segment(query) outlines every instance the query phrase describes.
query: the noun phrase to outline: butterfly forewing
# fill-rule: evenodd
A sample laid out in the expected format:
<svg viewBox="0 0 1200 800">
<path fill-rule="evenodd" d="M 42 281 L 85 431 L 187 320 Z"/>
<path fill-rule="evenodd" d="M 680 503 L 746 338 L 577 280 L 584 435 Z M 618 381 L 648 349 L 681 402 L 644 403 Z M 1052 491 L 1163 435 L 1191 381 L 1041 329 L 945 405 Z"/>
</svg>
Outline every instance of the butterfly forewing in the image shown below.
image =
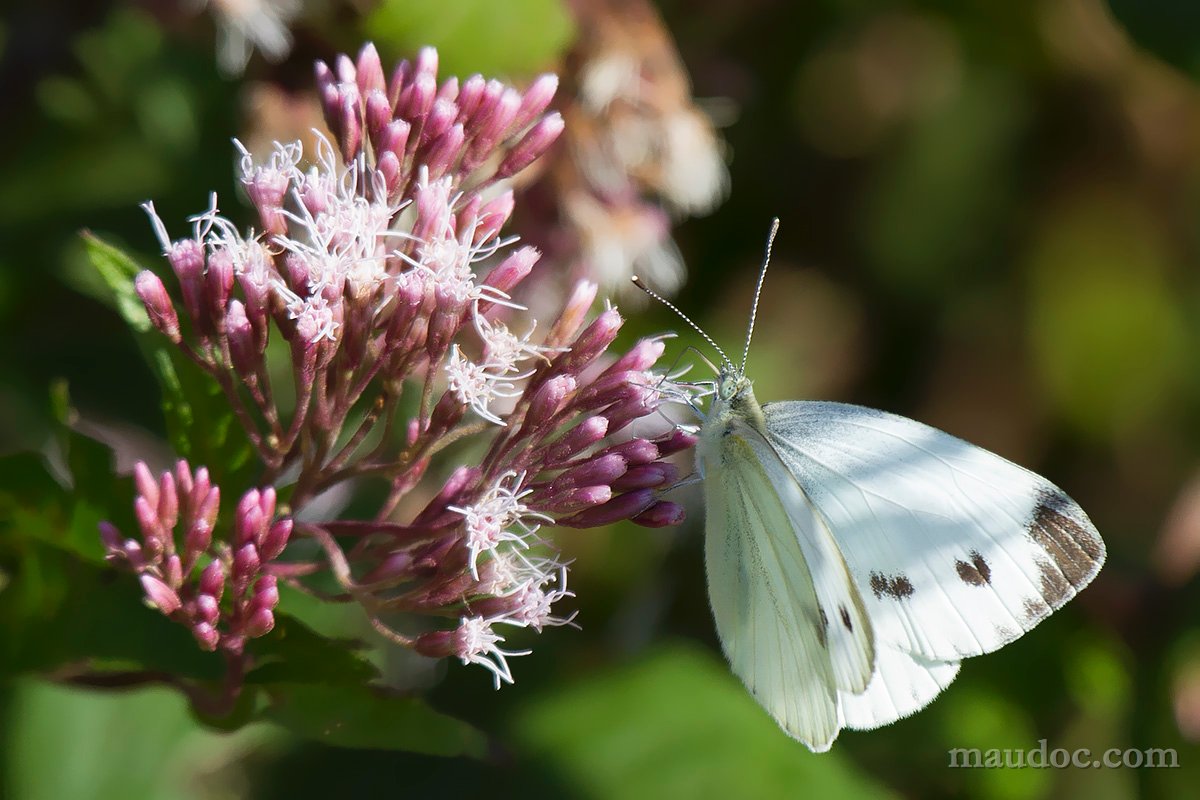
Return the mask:
<svg viewBox="0 0 1200 800">
<path fill-rule="evenodd" d="M 863 601 L 826 525 L 761 434 L 738 419 L 702 447 L 705 472 L 706 554 L 710 595 L 718 632 L 735 673 L 786 731 L 815 750 L 827 750 L 841 725 L 837 703 L 837 691 L 862 692 L 874 671 L 874 652 L 870 624 Z"/>
<path fill-rule="evenodd" d="M 832 402 L 784 402 L 764 405 L 767 437 L 778 456 L 829 525 L 863 597 L 879 644 L 912 655 L 919 667 L 989 652 L 1015 639 L 1065 603 L 1095 576 L 1105 557 L 1104 543 L 1082 510 L 1052 483 L 994 454 L 915 421 L 876 410 Z M 934 684 L 947 674 L 946 668 L 937 668 Z"/>
</svg>

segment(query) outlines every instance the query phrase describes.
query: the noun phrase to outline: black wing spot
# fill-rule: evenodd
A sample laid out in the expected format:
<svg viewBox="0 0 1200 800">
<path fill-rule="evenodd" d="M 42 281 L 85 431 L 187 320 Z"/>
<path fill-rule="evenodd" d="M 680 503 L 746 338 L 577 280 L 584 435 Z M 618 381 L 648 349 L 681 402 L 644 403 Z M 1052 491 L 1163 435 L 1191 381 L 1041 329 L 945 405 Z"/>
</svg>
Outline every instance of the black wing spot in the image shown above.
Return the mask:
<svg viewBox="0 0 1200 800">
<path fill-rule="evenodd" d="M 991 569 L 989 565 L 978 551 L 971 551 L 968 555 L 970 561 L 956 560 L 955 565 L 958 576 L 965 584 L 976 586 L 984 586 L 990 584 Z"/>
<path fill-rule="evenodd" d="M 845 606 L 839 605 L 839 614 L 842 622 L 847 631 L 853 633 L 853 625 L 848 611 Z"/>
<path fill-rule="evenodd" d="M 889 577 L 877 572 L 870 575 L 870 587 L 877 598 L 881 598 L 886 595 L 894 599 L 899 600 L 909 597 L 914 594 L 915 589 L 908 577 L 902 574 Z"/>
</svg>

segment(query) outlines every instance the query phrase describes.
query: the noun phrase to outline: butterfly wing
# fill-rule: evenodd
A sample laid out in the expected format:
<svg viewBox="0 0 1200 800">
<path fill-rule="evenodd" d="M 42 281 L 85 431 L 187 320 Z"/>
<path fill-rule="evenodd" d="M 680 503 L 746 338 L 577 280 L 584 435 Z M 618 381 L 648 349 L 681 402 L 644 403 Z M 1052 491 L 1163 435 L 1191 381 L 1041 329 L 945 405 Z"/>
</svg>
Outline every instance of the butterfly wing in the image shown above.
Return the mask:
<svg viewBox="0 0 1200 800">
<path fill-rule="evenodd" d="M 863 600 L 827 527 L 772 449 L 756 430 L 736 419 L 702 451 L 706 512 L 706 560 L 710 598 L 720 639 L 733 670 L 784 730 L 816 751 L 827 751 L 842 724 L 837 699 L 839 692 L 862 693 L 874 672 L 874 649 L 870 626 Z"/>
<path fill-rule="evenodd" d="M 954 678 L 959 659 L 993 651 L 1028 631 L 1087 585 L 1103 564 L 1106 547 L 1080 507 L 1050 482 L 996 455 L 913 420 L 862 407 L 830 402 L 784 402 L 764 405 L 767 440 L 833 532 L 868 610 L 877 643 L 878 670 L 866 692 L 859 699 L 842 694 L 847 726 L 877 727 L 924 706 Z"/>
</svg>

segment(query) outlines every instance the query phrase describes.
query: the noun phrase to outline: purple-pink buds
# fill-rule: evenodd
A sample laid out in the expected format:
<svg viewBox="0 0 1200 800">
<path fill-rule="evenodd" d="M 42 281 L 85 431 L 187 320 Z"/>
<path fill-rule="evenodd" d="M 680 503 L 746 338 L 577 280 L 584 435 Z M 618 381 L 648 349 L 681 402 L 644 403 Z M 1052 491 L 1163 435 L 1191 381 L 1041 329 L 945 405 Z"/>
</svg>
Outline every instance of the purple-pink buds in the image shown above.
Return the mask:
<svg viewBox="0 0 1200 800">
<path fill-rule="evenodd" d="M 149 318 L 154 327 L 169 338 L 173 342 L 177 343 L 181 341 L 179 322 L 174 306 L 160 278 L 152 272 L 145 270 L 138 274 L 135 280 L 135 290 L 145 307 Z"/>
</svg>

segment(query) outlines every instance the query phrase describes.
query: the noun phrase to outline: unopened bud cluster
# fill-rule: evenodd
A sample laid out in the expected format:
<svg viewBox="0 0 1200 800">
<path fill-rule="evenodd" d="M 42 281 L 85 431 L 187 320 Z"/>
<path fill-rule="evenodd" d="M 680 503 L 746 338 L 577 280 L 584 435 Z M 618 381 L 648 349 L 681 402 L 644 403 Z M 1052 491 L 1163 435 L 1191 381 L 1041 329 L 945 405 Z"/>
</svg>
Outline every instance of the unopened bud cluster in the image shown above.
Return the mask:
<svg viewBox="0 0 1200 800">
<path fill-rule="evenodd" d="M 136 463 L 134 475 L 137 495 L 133 506 L 141 538 L 126 538 L 110 523 L 101 523 L 101 534 L 110 562 L 136 572 L 148 602 L 173 619 L 188 626 L 202 649 L 241 653 L 247 639 L 263 636 L 275 627 L 273 611 L 279 600 L 277 578 L 271 572 L 271 564 L 285 548 L 293 529 L 292 519 L 276 516 L 274 489 L 250 490 L 239 500 L 232 522 L 232 534 L 229 540 L 214 540 L 214 531 L 220 508 L 220 493 L 203 467 L 193 471 L 183 459 L 156 480 L 143 462 Z"/>
<path fill-rule="evenodd" d="M 365 518 L 296 521 L 295 534 L 316 540 L 345 597 L 361 603 L 379 630 L 424 654 L 486 665 L 500 682 L 512 680 L 497 625 L 540 628 L 565 622 L 550 606 L 566 595 L 566 569 L 537 531 L 545 524 L 587 528 L 627 519 L 652 528 L 679 522 L 683 509 L 658 495 L 679 477 L 667 457 L 693 444 L 693 437 L 663 422 L 650 437 L 630 435 L 631 423 L 655 414 L 664 395 L 662 376 L 652 371 L 664 348 L 660 339 L 643 339 L 622 355 L 610 352 L 623 320 L 613 307 L 593 316 L 597 285 L 581 279 L 545 331 L 510 294 L 534 267 L 541 253 L 500 235 L 515 206 L 507 181 L 545 153 L 563 129 L 560 116 L 547 112 L 557 81 L 545 75 L 522 91 L 476 76 L 437 82 L 437 55 L 431 48 L 387 73 L 370 44 L 358 56 L 316 66 L 317 85 L 334 142 L 322 141 L 310 163 L 297 143 L 279 146 L 263 161 L 243 151 L 242 184 L 258 215 L 257 232 L 243 233 L 211 204 L 187 238 L 174 240 L 148 204 L 176 289 L 148 270 L 137 277 L 135 287 L 154 326 L 219 384 L 262 463 L 261 486 L 287 487 L 290 513 L 300 514 L 314 497 L 345 482 L 376 478 L 388 488 L 377 512 Z M 190 625 L 204 647 L 233 647 L 269 629 L 277 577 L 299 587 L 319 566 L 289 552 L 286 570 L 271 565 L 292 532 L 290 520 L 274 520 L 274 489 L 244 494 L 226 547 L 210 544 L 217 490 L 201 469 L 190 479 L 188 498 L 204 485 L 188 512 L 178 556 L 158 530 L 173 530 L 175 520 L 141 467 L 137 503 L 143 538 L 132 546 L 106 527 L 110 554 L 137 571 L 153 604 Z M 415 614 L 427 618 L 422 636 L 401 635 Z M 442 487 L 423 505 L 415 499 L 432 480 Z M 438 455 L 453 443 L 463 466 Z M 268 360 L 282 351 L 290 361 L 286 370 Z M 278 336 L 286 347 L 267 347 Z"/>
</svg>

